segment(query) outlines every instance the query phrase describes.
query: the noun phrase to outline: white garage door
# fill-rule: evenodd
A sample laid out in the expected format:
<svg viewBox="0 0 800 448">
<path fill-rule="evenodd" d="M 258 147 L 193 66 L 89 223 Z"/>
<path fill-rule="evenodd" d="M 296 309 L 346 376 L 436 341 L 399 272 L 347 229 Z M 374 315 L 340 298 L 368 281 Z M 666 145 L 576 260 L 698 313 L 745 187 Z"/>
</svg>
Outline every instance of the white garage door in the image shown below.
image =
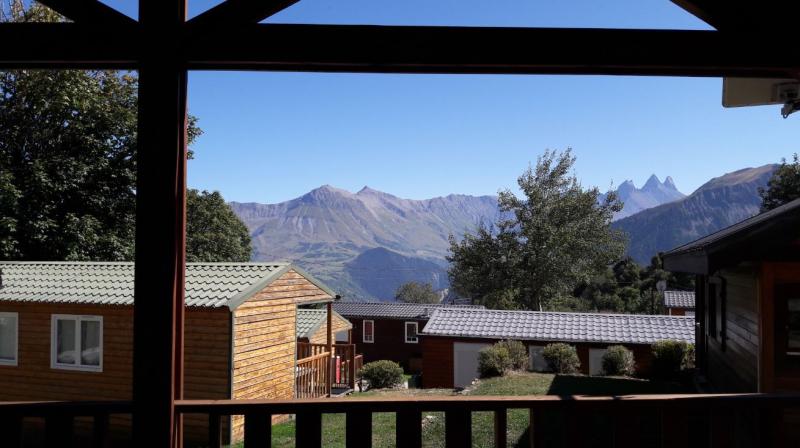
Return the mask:
<svg viewBox="0 0 800 448">
<path fill-rule="evenodd" d="M 484 343 L 463 343 L 457 342 L 453 344 L 454 366 L 454 387 L 467 387 L 474 379 L 478 377 L 478 354 L 480 350 L 491 345 Z"/>
<path fill-rule="evenodd" d="M 548 370 L 548 366 L 546 361 L 543 356 L 544 346 L 529 346 L 529 369 L 535 371 L 539 372 L 543 372 Z"/>
<path fill-rule="evenodd" d="M 589 349 L 589 371 L 590 375 L 603 375 L 602 360 L 602 356 L 606 353 L 607 349 Z"/>
</svg>

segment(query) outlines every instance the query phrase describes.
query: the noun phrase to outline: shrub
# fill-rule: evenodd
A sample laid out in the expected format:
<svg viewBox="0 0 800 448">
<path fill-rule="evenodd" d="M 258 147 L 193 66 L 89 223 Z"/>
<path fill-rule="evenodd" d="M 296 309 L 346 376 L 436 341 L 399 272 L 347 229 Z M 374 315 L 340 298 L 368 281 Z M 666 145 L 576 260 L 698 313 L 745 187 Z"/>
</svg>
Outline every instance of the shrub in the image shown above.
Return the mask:
<svg viewBox="0 0 800 448">
<path fill-rule="evenodd" d="M 505 340 L 497 343 L 496 346 L 504 347 L 508 352 L 510 360 L 510 368 L 516 370 L 523 370 L 528 367 L 529 359 L 526 347 L 522 342 L 514 340 Z"/>
<path fill-rule="evenodd" d="M 370 388 L 377 388 L 375 389 L 395 387 L 402 384 L 404 372 L 401 366 L 395 362 L 387 360 L 380 360 L 364 364 L 361 370 L 361 377 L 369 382 Z"/>
<path fill-rule="evenodd" d="M 693 357 L 694 350 L 693 345 L 683 341 L 673 340 L 661 340 L 652 345 L 653 362 L 652 369 L 653 375 L 657 377 L 671 379 L 676 378 L 681 371 L 686 368 L 691 368 L 694 362 Z"/>
<path fill-rule="evenodd" d="M 478 370 L 481 378 L 500 376 L 504 375 L 511 367 L 511 361 L 509 351 L 503 346 L 496 344 L 480 350 L 478 358 Z"/>
<path fill-rule="evenodd" d="M 602 367 L 605 375 L 622 376 L 629 376 L 633 374 L 635 365 L 633 353 L 625 347 L 620 345 L 608 347 L 608 348 L 602 359 Z"/>
<path fill-rule="evenodd" d="M 569 345 L 564 343 L 554 343 L 546 346 L 543 350 L 543 357 L 547 362 L 550 369 L 556 373 L 576 373 L 580 367 L 580 362 L 575 347 Z"/>
</svg>

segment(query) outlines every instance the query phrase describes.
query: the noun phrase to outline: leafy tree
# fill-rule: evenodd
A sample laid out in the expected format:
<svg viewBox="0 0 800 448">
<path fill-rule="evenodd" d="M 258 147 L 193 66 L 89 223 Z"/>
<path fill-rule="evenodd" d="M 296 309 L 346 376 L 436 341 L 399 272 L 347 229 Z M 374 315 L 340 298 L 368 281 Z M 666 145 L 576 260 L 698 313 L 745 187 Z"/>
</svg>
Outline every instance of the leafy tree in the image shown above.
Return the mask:
<svg viewBox="0 0 800 448">
<path fill-rule="evenodd" d="M 188 262 L 245 262 L 250 260 L 251 254 L 251 239 L 247 228 L 242 221 L 238 218 L 219 192 L 198 191 L 190 188 L 187 197 L 187 222 L 186 257 Z"/>
<path fill-rule="evenodd" d="M 112 71 L 46 70 L 0 70 L 0 258 L 26 260 L 132 260 L 134 256 L 137 95 L 138 80 L 135 74 Z M 249 240 L 246 230 L 217 193 L 192 193 L 188 197 L 188 259 L 210 261 L 243 261 L 249 259 Z M 55 12 L 36 4 L 26 9 L 21 1 L 14 0 L 0 4 L 0 20 L 20 22 L 56 22 L 62 20 Z M 188 135 L 190 144 L 201 133 L 194 117 L 190 117 Z"/>
<path fill-rule="evenodd" d="M 434 290 L 430 283 L 421 283 L 412 281 L 403 284 L 398 288 L 395 295 L 395 299 L 400 302 L 411 303 L 431 304 L 440 302 L 440 297 Z"/>
<path fill-rule="evenodd" d="M 759 188 L 759 193 L 762 199 L 761 212 L 768 211 L 796 199 L 800 198 L 800 161 L 796 152 L 791 163 L 787 163 L 786 158 L 782 159 L 781 165 L 776 169 L 768 183 L 767 188 Z"/>
<path fill-rule="evenodd" d="M 502 290 L 513 292 L 515 306 L 524 309 L 541 309 L 571 293 L 576 284 L 602 272 L 612 263 L 621 258 L 624 247 L 623 235 L 610 227 L 612 215 L 623 207 L 613 193 L 600 203 L 598 188 L 584 190 L 571 172 L 575 160 L 569 149 L 562 153 L 548 151 L 539 158 L 535 167 L 529 167 L 518 179 L 518 185 L 523 194 L 521 198 L 508 190 L 501 192 L 498 201 L 502 217 L 492 226 L 481 224 L 474 235 L 468 233 L 461 242 L 450 237 L 450 279 L 455 291 L 484 304 L 491 293 Z"/>
</svg>

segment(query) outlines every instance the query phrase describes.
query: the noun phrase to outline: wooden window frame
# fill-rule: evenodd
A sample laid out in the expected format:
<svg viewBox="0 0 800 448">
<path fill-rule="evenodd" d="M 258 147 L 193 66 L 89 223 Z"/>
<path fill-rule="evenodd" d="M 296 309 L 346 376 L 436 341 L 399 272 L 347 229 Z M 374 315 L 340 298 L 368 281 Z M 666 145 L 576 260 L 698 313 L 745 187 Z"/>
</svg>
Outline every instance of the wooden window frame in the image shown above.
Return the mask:
<svg viewBox="0 0 800 448">
<path fill-rule="evenodd" d="M 374 320 L 362 320 L 362 343 L 374 343 L 375 337 L 375 327 Z M 371 326 L 371 337 L 368 341 L 367 336 L 366 328 L 368 321 Z"/>
<path fill-rule="evenodd" d="M 13 317 L 15 322 L 14 329 L 14 355 L 13 360 L 5 359 L 0 358 L 0 365 L 5 366 L 17 366 L 19 359 L 19 316 L 17 312 L 0 312 L 0 317 Z"/>
<path fill-rule="evenodd" d="M 415 321 L 405 321 L 404 324 L 404 339 L 405 343 L 410 344 L 418 344 L 419 342 L 418 334 L 419 328 L 419 323 Z M 409 324 L 414 325 L 415 329 L 415 337 L 412 339 L 409 338 L 408 332 L 408 328 Z"/>
<path fill-rule="evenodd" d="M 103 340 L 104 331 L 103 316 L 97 315 L 84 315 L 52 314 L 51 319 L 51 369 L 62 370 L 70 370 L 90 372 L 103 372 L 104 345 Z M 65 364 L 57 362 L 57 322 L 60 320 L 71 320 L 76 322 L 75 340 L 76 364 Z M 99 362 L 98 366 L 81 364 L 81 323 L 85 321 L 99 322 Z"/>
</svg>

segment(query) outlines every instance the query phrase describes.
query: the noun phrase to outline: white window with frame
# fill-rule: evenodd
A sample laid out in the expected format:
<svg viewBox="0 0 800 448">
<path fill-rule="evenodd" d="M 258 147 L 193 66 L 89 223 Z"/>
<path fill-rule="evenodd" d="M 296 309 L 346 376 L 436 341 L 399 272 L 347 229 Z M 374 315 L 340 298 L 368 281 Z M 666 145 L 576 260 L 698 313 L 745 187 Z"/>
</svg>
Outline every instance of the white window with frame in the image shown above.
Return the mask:
<svg viewBox="0 0 800 448">
<path fill-rule="evenodd" d="M 405 343 L 414 343 L 414 344 L 418 343 L 418 322 L 405 322 Z"/>
<path fill-rule="evenodd" d="M 103 321 L 102 316 L 62 315 L 53 315 L 51 332 L 52 336 L 51 345 L 51 367 L 55 369 L 81 370 L 85 371 L 102 372 L 102 361 Z"/>
<path fill-rule="evenodd" d="M 374 343 L 374 320 L 364 320 L 362 326 L 362 339 L 364 343 Z"/>
<path fill-rule="evenodd" d="M 0 315 L 0 365 L 5 365 L 16 366 L 18 362 L 18 313 L 14 312 L 2 312 Z"/>
</svg>

